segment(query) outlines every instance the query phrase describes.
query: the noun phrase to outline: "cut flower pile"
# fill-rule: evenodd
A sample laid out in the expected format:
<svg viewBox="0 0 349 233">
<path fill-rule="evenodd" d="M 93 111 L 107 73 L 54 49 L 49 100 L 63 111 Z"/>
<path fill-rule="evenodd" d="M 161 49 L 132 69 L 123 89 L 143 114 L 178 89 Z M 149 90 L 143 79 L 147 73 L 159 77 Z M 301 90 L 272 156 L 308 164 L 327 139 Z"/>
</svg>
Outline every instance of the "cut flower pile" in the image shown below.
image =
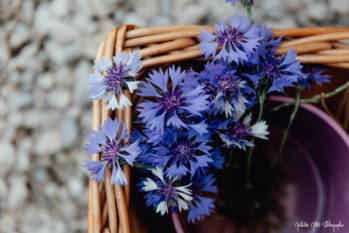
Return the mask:
<svg viewBox="0 0 349 233">
<path fill-rule="evenodd" d="M 303 68 L 292 49 L 284 56 L 275 55 L 282 39 L 273 37 L 271 29 L 254 22 L 246 17 L 236 15 L 231 17 L 228 25 L 222 22 L 215 25 L 216 29 L 212 32 L 202 31 L 198 38 L 206 62 L 202 70 L 184 69 L 174 66 L 164 69 L 153 69 L 143 81 L 135 79 L 142 66 L 141 55 L 136 50 L 129 54 L 123 53 L 118 54 L 111 60 L 103 58 L 95 62 L 96 73 L 91 75 L 89 82 L 90 97 L 94 100 L 104 99 L 108 109 L 121 109 L 128 105 L 132 105 L 131 100 L 122 92 L 127 90 L 141 97 L 141 101 L 136 107 L 138 118 L 132 130 L 132 135 L 128 135 L 124 123 L 115 118 L 107 121 L 89 136 L 86 149 L 89 154 L 100 153 L 100 161 L 87 161 L 84 165 L 91 173 L 92 179 L 100 181 L 105 177 L 105 168 L 109 167 L 112 171 L 111 184 L 124 185 L 128 183 L 121 167 L 128 164 L 142 170 L 143 175 L 138 184 L 139 190 L 145 193 L 146 204 L 162 215 L 177 211 L 187 211 L 187 222 L 194 222 L 211 214 L 215 208 L 215 201 L 219 194 L 214 173 L 224 168 L 230 156 L 234 156 L 234 151 L 244 150 L 247 157 L 260 140 L 268 140 L 268 124 L 263 118 L 263 105 L 266 95 L 274 93 L 285 93 L 285 88 L 297 86 L 308 88 L 315 83 L 329 82 L 329 77 L 322 74 L 322 70 L 318 68 Z M 242 0 L 241 3 L 249 7 L 254 2 Z"/>
</svg>

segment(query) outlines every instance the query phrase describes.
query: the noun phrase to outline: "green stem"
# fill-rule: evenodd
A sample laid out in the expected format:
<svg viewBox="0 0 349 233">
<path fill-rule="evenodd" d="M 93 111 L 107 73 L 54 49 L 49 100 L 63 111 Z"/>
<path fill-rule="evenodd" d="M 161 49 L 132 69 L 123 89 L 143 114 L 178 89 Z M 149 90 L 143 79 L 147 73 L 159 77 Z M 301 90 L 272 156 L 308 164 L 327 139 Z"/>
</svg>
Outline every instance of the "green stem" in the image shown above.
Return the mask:
<svg viewBox="0 0 349 233">
<path fill-rule="evenodd" d="M 285 129 L 282 137 L 280 146 L 276 156 L 274 158 L 270 166 L 269 172 L 270 171 L 271 171 L 276 164 L 280 156 L 284 149 L 287 137 L 290 129 L 292 125 L 298 111 L 301 99 L 301 86 L 298 86 L 297 88 L 297 92 L 295 104 L 292 114 L 291 114 L 289 122 L 287 128 Z"/>
<path fill-rule="evenodd" d="M 246 9 L 248 18 L 252 20 L 252 10 L 251 6 L 247 6 Z"/>
<path fill-rule="evenodd" d="M 261 94 L 259 98 L 259 112 L 257 120 L 258 123 L 262 118 L 263 114 L 264 103 L 266 94 L 266 89 L 263 89 Z M 247 176 L 249 179 L 251 167 L 251 163 L 253 152 L 253 147 L 250 147 L 248 152 L 247 169 Z"/>
<path fill-rule="evenodd" d="M 266 94 L 266 90 L 264 90 L 266 89 L 262 90 L 262 92 L 259 98 L 259 103 L 260 105 L 259 112 L 257 120 L 258 123 L 262 118 L 264 105 L 264 103 Z"/>
<path fill-rule="evenodd" d="M 333 96 L 345 90 L 349 87 L 349 81 L 344 84 L 340 86 L 333 91 L 325 94 L 324 97 L 324 98 L 328 98 Z M 303 99 L 300 100 L 300 103 L 318 103 L 321 99 L 321 95 L 316 95 L 311 98 Z M 284 107 L 290 106 L 296 104 L 296 102 L 294 101 L 292 102 L 288 102 L 278 105 L 275 107 L 270 110 L 272 111 L 277 111 Z"/>
<path fill-rule="evenodd" d="M 152 169 L 153 167 L 145 165 L 143 165 L 137 162 L 134 162 L 133 165 L 138 168 L 143 169 Z"/>
</svg>

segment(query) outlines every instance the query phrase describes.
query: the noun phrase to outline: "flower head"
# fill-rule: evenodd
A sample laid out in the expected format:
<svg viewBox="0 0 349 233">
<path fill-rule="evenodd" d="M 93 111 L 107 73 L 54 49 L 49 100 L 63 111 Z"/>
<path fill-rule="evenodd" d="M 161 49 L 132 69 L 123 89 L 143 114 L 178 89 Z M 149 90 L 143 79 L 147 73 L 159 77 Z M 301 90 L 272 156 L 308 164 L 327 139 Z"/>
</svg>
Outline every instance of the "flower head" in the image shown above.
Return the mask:
<svg viewBox="0 0 349 233">
<path fill-rule="evenodd" d="M 140 88 L 140 96 L 148 97 L 148 99 L 139 104 L 138 110 L 140 113 L 140 117 L 148 129 L 162 135 L 164 134 L 165 126 L 172 126 L 178 129 L 189 128 L 190 122 L 186 121 L 191 117 L 201 117 L 203 112 L 208 109 L 208 96 L 204 94 L 203 87 L 200 85 L 193 89 L 184 88 L 183 80 L 188 75 L 184 72 L 181 72 L 180 68 L 171 67 L 164 72 L 161 69 L 159 72 L 155 71 L 151 74 L 149 79 L 144 84 L 144 88 Z M 172 87 L 168 87 L 169 81 L 170 77 Z"/>
<path fill-rule="evenodd" d="M 139 81 L 135 81 L 134 79 L 139 71 L 142 67 L 141 56 L 138 51 L 134 51 L 130 54 L 120 53 L 113 57 L 113 63 L 111 60 L 104 57 L 97 61 L 96 60 L 94 68 L 96 69 L 97 73 L 90 75 L 90 79 L 89 81 L 90 85 L 89 89 L 90 93 L 90 98 L 97 100 L 102 98 L 109 103 L 107 108 L 112 110 L 116 109 L 121 109 L 125 106 L 132 105 L 129 99 L 123 94 L 123 90 L 128 90 L 132 93 L 138 86 Z M 117 98 L 116 94 L 120 95 L 119 101 Z"/>
<path fill-rule="evenodd" d="M 254 146 L 253 142 L 253 138 L 269 139 L 266 137 L 269 133 L 267 130 L 268 127 L 265 121 L 261 121 L 251 125 L 252 118 L 251 114 L 247 115 L 243 120 L 240 119 L 242 114 L 238 112 L 233 113 L 233 118 L 223 122 L 222 126 L 219 133 L 220 137 L 225 144 L 225 146 L 229 148 L 233 146 L 241 149 L 246 150 L 246 147 L 252 147 Z"/>
<path fill-rule="evenodd" d="M 216 28 L 213 34 L 207 30 L 203 31 L 199 37 L 202 41 L 199 46 L 202 50 L 201 54 L 204 54 L 206 59 L 212 55 L 215 61 L 221 59 L 230 63 L 233 62 L 240 63 L 248 60 L 248 54 L 253 52 L 258 47 L 260 38 L 258 35 L 258 27 L 255 23 L 253 26 L 250 26 L 251 20 L 245 17 L 241 17 L 236 15 L 230 18 L 230 24 L 226 25 L 222 22 L 219 24 L 215 24 Z M 216 53 L 218 48 L 221 48 L 220 52 Z"/>
<path fill-rule="evenodd" d="M 182 186 L 178 185 L 179 177 L 165 177 L 163 173 L 163 169 L 161 167 L 157 167 L 151 170 L 152 174 L 154 175 L 152 179 L 148 177 L 140 184 L 142 192 L 143 191 L 148 193 L 145 195 L 147 206 L 153 206 L 156 211 L 156 213 L 160 212 L 161 216 L 169 212 L 169 209 L 173 211 L 177 209 L 180 211 L 188 209 L 189 205 L 192 200 L 192 193 L 190 189 L 191 183 Z"/>
<path fill-rule="evenodd" d="M 266 50 L 270 49 L 272 50 L 278 47 L 280 47 L 279 46 L 281 42 L 282 36 L 278 37 L 275 37 L 274 33 L 272 32 L 272 28 L 268 28 L 267 26 L 260 25 L 259 28 L 259 34 L 262 39 L 261 40 L 262 45 L 260 48 L 265 51 Z"/>
<path fill-rule="evenodd" d="M 257 65 L 261 63 L 261 59 L 262 59 L 266 56 L 266 52 L 271 52 L 269 51 L 275 52 L 281 43 L 282 37 L 283 36 L 277 37 L 275 37 L 274 32 L 273 34 L 272 29 L 267 27 L 268 26 L 259 25 L 258 28 L 259 28 L 258 32 L 260 32 L 258 34 L 261 39 L 259 42 L 260 44 L 255 53 L 250 54 L 248 63 L 251 65 Z"/>
<path fill-rule="evenodd" d="M 169 130 L 163 140 L 154 148 L 154 152 L 153 157 L 154 164 L 159 166 L 164 167 L 165 174 L 168 176 L 179 176 L 186 175 L 189 173 L 193 176 L 199 168 L 204 168 L 209 166 L 209 163 L 214 162 L 211 158 L 209 150 L 212 148 L 206 144 L 210 141 L 206 137 L 202 136 L 198 136 L 194 133 L 180 132 L 173 130 Z"/>
<path fill-rule="evenodd" d="M 93 131 L 93 134 L 89 135 L 88 143 L 85 149 L 89 154 L 100 153 L 100 161 L 87 161 L 84 165 L 91 173 L 93 175 L 92 180 L 98 179 L 96 180 L 100 181 L 105 175 L 105 170 L 106 166 L 113 169 L 112 170 L 111 184 L 124 185 L 128 183 L 123 172 L 121 168 L 120 164 L 128 164 L 132 166 L 137 156 L 140 154 L 141 150 L 138 145 L 140 141 L 136 141 L 131 144 L 127 143 L 123 143 L 123 140 L 129 138 L 126 127 L 123 123 L 116 120 L 109 119 L 109 120 L 105 122 L 104 126 L 101 126 L 97 131 Z M 118 133 L 121 135 L 118 137 Z"/>
<path fill-rule="evenodd" d="M 202 220 L 206 216 L 211 214 L 215 207 L 214 202 L 214 198 L 212 198 L 212 194 L 218 194 L 218 190 L 216 186 L 212 184 L 216 181 L 212 174 L 203 174 L 197 175 L 192 179 L 192 184 L 190 188 L 192 191 L 193 200 L 191 202 L 189 209 L 187 220 L 193 223 L 197 220 Z"/>
<path fill-rule="evenodd" d="M 323 75 L 324 69 L 321 68 L 317 66 L 308 66 L 303 68 L 302 72 L 303 70 L 304 75 L 298 79 L 299 82 L 302 87 L 309 89 L 313 84 L 322 85 L 322 83 L 329 83 L 331 77 L 328 75 Z"/>
<path fill-rule="evenodd" d="M 224 113 L 227 117 L 232 116 L 234 111 L 245 111 L 248 102 L 244 94 L 248 88 L 246 81 L 242 80 L 237 76 L 233 70 L 225 68 L 228 67 L 226 64 L 212 62 L 206 64 L 204 70 L 196 75 L 200 82 L 204 87 L 205 93 L 210 96 L 212 103 L 214 113 Z"/>
<path fill-rule="evenodd" d="M 257 74 L 251 75 L 249 77 L 256 87 L 262 79 L 263 80 L 270 84 L 270 89 L 269 87 L 268 92 L 284 92 L 285 87 L 293 86 L 297 82 L 299 78 L 303 76 L 302 70 L 302 66 L 299 60 L 296 59 L 296 54 L 291 48 L 286 55 L 280 56 L 276 56 L 275 52 L 271 51 L 267 52 L 264 57 L 260 60 L 260 70 Z"/>
</svg>

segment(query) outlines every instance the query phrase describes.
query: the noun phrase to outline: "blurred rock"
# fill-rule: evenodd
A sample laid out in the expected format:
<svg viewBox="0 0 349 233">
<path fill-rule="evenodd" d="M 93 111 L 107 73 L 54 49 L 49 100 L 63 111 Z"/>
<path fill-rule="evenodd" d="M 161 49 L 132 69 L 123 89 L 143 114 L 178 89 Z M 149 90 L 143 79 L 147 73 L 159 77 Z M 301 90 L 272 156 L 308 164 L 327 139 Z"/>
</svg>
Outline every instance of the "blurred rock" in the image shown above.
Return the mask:
<svg viewBox="0 0 349 233">
<path fill-rule="evenodd" d="M 0 157 L 0 176 L 3 176 L 9 172 L 12 168 L 16 160 L 15 155 L 15 151 L 12 144 L 9 142 L 4 141 L 0 141 L 0 152 L 1 150 Z"/>
<path fill-rule="evenodd" d="M 21 6 L 20 17 L 23 21 L 29 24 L 32 22 L 34 15 L 35 2 L 33 1 L 23 1 Z"/>
<path fill-rule="evenodd" d="M 32 97 L 29 93 L 21 92 L 13 92 L 9 97 L 8 99 L 11 104 L 9 107 L 10 107 L 10 111 L 15 111 L 23 108 L 29 105 L 32 101 Z"/>
<path fill-rule="evenodd" d="M 122 24 L 133 24 L 142 27 L 146 26 L 148 22 L 144 17 L 142 17 L 135 13 L 131 12 L 128 14 L 124 16 Z"/>
<path fill-rule="evenodd" d="M 82 106 L 91 102 L 89 97 L 88 88 L 88 83 L 89 75 L 93 72 L 92 67 L 88 62 L 84 61 L 83 61 L 78 64 L 73 74 L 74 81 L 73 90 L 73 99 L 74 103 L 78 106 Z"/>
<path fill-rule="evenodd" d="M 284 11 L 286 10 L 283 1 L 277 0 L 268 0 L 263 2 L 261 5 L 261 6 L 266 14 L 268 16 L 273 19 L 282 19 L 285 15 L 286 12 Z"/>
<path fill-rule="evenodd" d="M 56 108 L 61 109 L 65 109 L 70 104 L 71 100 L 71 96 L 70 92 L 64 89 L 56 89 L 49 93 L 47 99 L 49 105 Z"/>
<path fill-rule="evenodd" d="M 20 23 L 16 25 L 14 30 L 13 31 L 10 36 L 9 43 L 11 48 L 17 48 L 21 46 L 25 43 L 30 39 L 30 31 L 26 24 Z"/>
<path fill-rule="evenodd" d="M 60 126 L 59 126 L 62 137 L 62 144 L 63 148 L 69 148 L 76 144 L 76 143 L 78 139 L 78 129 L 75 120 L 74 120 L 70 118 L 66 118 L 61 121 Z"/>
<path fill-rule="evenodd" d="M 17 153 L 17 160 L 16 167 L 14 169 L 18 172 L 25 172 L 29 171 L 30 167 L 30 161 L 29 154 L 25 151 L 22 150 Z M 29 149 L 28 151 L 30 151 Z"/>
<path fill-rule="evenodd" d="M 73 176 L 75 177 L 71 177 L 68 182 L 68 186 L 70 193 L 73 197 L 77 198 L 83 194 L 84 188 L 82 179 L 81 179 L 77 176 Z"/>
<path fill-rule="evenodd" d="M 1 229 L 3 232 L 10 233 L 17 233 L 18 231 L 16 230 L 17 226 L 16 226 L 18 223 L 13 215 L 7 214 L 9 215 L 2 215 L 0 219 L 0 223 Z"/>
<path fill-rule="evenodd" d="M 7 113 L 9 109 L 7 104 L 2 97 L 1 99 L 0 97 L 0 117 L 4 117 Z"/>
<path fill-rule="evenodd" d="M 36 141 L 35 147 L 34 149 L 36 153 L 37 154 L 41 156 L 48 156 L 55 153 L 59 152 L 62 148 L 62 139 L 61 135 L 59 131 L 55 129 L 51 129 L 40 133 Z"/>
<path fill-rule="evenodd" d="M 186 6 L 181 13 L 182 14 L 177 14 L 176 16 L 178 23 L 178 24 L 183 25 L 187 24 L 191 25 L 200 24 L 203 18 L 207 16 L 209 12 L 209 8 L 205 7 L 203 7 L 199 10 L 198 11 L 198 6 L 195 4 L 191 4 L 193 5 Z"/>
<path fill-rule="evenodd" d="M 308 7 L 308 14 L 310 18 L 315 20 L 319 22 L 326 20 L 329 16 L 330 15 L 328 10 L 328 6 L 323 2 L 317 2 Z"/>
<path fill-rule="evenodd" d="M 6 183 L 5 180 L 0 180 L 0 203 L 3 203 L 5 198 L 7 198 L 8 192 L 8 188 Z M 3 205 L 5 204 L 0 204 Z"/>
<path fill-rule="evenodd" d="M 48 73 L 44 73 L 40 75 L 37 79 L 37 86 L 46 91 L 51 89 L 52 88 L 54 84 L 54 80 L 53 79 L 52 74 Z"/>
<path fill-rule="evenodd" d="M 150 25 L 151 26 L 162 26 L 171 25 L 171 19 L 167 16 L 158 16 L 156 17 L 155 17 L 151 20 Z"/>
<path fill-rule="evenodd" d="M 347 15 L 349 11 L 349 1 L 345 0 L 333 0 L 329 1 L 329 3 L 330 8 L 329 9 L 334 11 L 335 12 L 343 15 Z"/>
<path fill-rule="evenodd" d="M 28 197 L 28 191 L 25 177 L 20 175 L 14 175 L 16 176 L 12 176 L 9 178 L 9 182 L 10 186 L 8 196 L 9 198 L 7 203 L 9 208 L 19 209 L 19 208 L 23 207 L 27 197 Z"/>
</svg>

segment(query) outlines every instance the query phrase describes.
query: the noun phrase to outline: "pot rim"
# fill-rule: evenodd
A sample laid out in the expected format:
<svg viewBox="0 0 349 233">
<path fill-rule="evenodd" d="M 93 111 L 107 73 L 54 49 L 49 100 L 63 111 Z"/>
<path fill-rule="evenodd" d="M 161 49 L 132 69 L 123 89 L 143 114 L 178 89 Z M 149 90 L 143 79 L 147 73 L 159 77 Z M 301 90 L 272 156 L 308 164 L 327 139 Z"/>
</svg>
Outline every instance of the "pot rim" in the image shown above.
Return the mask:
<svg viewBox="0 0 349 233">
<path fill-rule="evenodd" d="M 343 141 L 349 149 L 349 136 L 346 132 L 336 121 L 323 111 L 317 107 L 311 104 L 307 103 L 301 103 L 300 106 L 303 109 L 312 113 L 327 123 L 327 125 L 335 131 Z M 271 96 L 267 99 L 274 102 L 292 102 L 296 99 L 290 97 L 282 96 Z"/>
</svg>

